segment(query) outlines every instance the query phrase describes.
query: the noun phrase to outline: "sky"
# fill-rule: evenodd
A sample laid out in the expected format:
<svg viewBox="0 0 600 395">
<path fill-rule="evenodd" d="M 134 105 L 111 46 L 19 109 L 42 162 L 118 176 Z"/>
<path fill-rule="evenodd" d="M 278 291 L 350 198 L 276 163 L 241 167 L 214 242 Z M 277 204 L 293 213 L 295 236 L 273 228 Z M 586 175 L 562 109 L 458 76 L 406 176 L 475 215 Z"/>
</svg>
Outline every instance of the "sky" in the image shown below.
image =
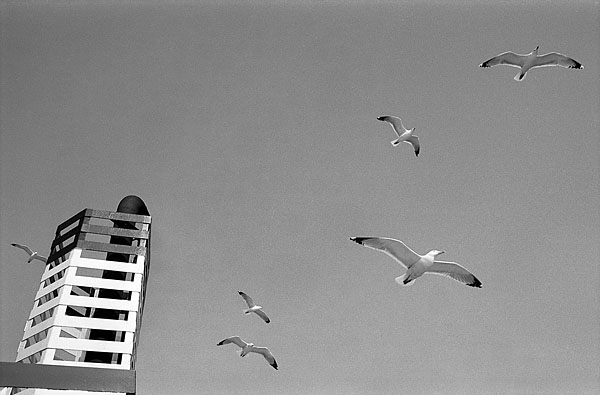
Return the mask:
<svg viewBox="0 0 600 395">
<path fill-rule="evenodd" d="M 598 1 L 458 2 L 429 1 L 265 2 L 107 1 L 2 1 L 0 11 L 0 361 L 13 361 L 44 268 L 25 264 L 23 253 L 8 244 L 17 241 L 47 254 L 57 226 L 83 208 L 115 210 L 120 199 L 132 193 L 143 198 L 152 216 L 152 259 L 136 370 L 138 394 L 192 393 L 199 394 L 591 394 L 600 391 L 599 225 L 600 31 Z M 350 242 L 350 236 L 384 236 L 402 240 L 421 255 L 434 248 L 447 251 L 442 258 L 461 263 L 482 281 L 482 290 L 438 276 L 424 276 L 407 288 L 393 282 L 405 270 L 385 255 Z M 512 80 L 518 70 L 510 67 L 479 68 L 478 64 L 503 51 L 529 53 L 539 44 L 541 53 L 560 52 L 579 60 L 585 69 L 543 68 L 530 71 L 522 82 Z M 408 144 L 392 147 L 393 129 L 375 118 L 382 115 L 396 115 L 421 138 L 421 153 L 417 159 Z M 256 353 L 240 359 L 236 346 L 216 347 L 218 341 L 233 335 L 271 349 L 280 367 L 276 372 Z M 254 315 L 244 316 L 239 290 L 250 294 L 273 320 L 268 326 Z"/>
</svg>

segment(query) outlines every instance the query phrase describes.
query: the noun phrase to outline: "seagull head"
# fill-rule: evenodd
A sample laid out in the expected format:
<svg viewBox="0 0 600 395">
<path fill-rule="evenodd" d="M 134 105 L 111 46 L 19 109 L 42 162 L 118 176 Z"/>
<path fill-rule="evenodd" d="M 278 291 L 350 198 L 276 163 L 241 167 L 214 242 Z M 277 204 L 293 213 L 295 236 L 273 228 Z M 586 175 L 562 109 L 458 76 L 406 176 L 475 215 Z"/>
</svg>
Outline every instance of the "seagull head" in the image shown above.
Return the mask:
<svg viewBox="0 0 600 395">
<path fill-rule="evenodd" d="M 534 49 L 534 52 L 537 52 L 539 49 L 539 45 L 535 47 L 537 48 Z"/>
<path fill-rule="evenodd" d="M 437 250 L 432 250 L 431 252 L 430 250 L 430 254 L 434 256 L 434 257 L 442 254 L 446 252 L 445 251 Z"/>
</svg>

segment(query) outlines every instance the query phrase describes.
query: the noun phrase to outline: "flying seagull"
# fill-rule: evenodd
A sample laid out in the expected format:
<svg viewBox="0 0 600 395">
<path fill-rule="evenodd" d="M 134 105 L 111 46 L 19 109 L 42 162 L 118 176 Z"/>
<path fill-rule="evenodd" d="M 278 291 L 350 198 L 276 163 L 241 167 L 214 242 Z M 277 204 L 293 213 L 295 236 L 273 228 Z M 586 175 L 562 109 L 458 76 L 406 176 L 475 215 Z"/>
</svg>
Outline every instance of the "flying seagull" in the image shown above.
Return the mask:
<svg viewBox="0 0 600 395">
<path fill-rule="evenodd" d="M 41 255 L 37 252 L 35 252 L 30 248 L 26 245 L 24 245 L 16 243 L 11 243 L 11 245 L 18 248 L 23 250 L 29 254 L 29 258 L 26 263 L 30 263 L 35 259 L 39 260 L 45 263 L 47 263 L 47 258 Z"/>
<path fill-rule="evenodd" d="M 251 343 L 247 343 L 237 336 L 232 336 L 221 341 L 216 345 L 219 346 L 231 343 L 235 344 L 241 348 L 241 352 L 240 356 L 243 357 L 247 355 L 248 353 L 253 352 L 261 354 L 274 369 L 278 370 L 278 366 L 274 357 L 268 348 L 264 347 L 258 347 Z"/>
<path fill-rule="evenodd" d="M 404 142 L 412 145 L 414 149 L 415 155 L 418 157 L 420 149 L 419 138 L 415 135 L 413 135 L 415 128 L 408 130 L 403 126 L 400 118 L 392 116 L 381 116 L 376 119 L 381 121 L 388 122 L 392 127 L 392 128 L 398 136 L 398 139 L 391 141 L 391 143 L 394 147 L 398 146 L 402 142 Z"/>
<path fill-rule="evenodd" d="M 512 52 L 506 52 L 498 55 L 480 64 L 480 67 L 486 68 L 504 64 L 510 66 L 520 68 L 520 72 L 513 78 L 517 81 L 520 81 L 524 79 L 527 72 L 529 70 L 536 67 L 555 66 L 559 66 L 567 68 L 582 69 L 584 68 L 582 64 L 575 60 L 559 53 L 553 52 L 543 55 L 538 55 L 539 45 L 532 52 L 526 55 L 522 54 L 516 54 Z"/>
<path fill-rule="evenodd" d="M 351 237 L 350 240 L 369 248 L 381 251 L 388 255 L 394 259 L 407 269 L 405 274 L 396 278 L 396 282 L 402 285 L 412 285 L 413 281 L 425 273 L 431 273 L 446 276 L 472 287 L 481 288 L 482 284 L 477 278 L 462 266 L 456 263 L 436 260 L 435 257 L 445 252 L 443 251 L 433 250 L 422 256 L 414 252 L 401 241 L 389 238 L 375 237 Z"/>
<path fill-rule="evenodd" d="M 255 313 L 261 318 L 268 324 L 270 321 L 269 317 L 262 311 L 262 307 L 257 305 L 253 302 L 252 298 L 243 292 L 239 291 L 238 290 L 239 295 L 244 299 L 248 306 L 248 309 L 244 311 L 245 314 L 249 314 L 253 312 Z"/>
</svg>

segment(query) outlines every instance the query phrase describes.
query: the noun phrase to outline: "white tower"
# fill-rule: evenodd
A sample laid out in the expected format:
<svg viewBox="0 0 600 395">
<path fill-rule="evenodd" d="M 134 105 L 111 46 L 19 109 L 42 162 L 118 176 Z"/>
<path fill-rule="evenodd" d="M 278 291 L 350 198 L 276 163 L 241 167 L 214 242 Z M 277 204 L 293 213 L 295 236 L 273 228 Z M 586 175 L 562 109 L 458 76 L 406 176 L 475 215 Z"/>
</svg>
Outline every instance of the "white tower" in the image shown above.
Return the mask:
<svg viewBox="0 0 600 395">
<path fill-rule="evenodd" d="M 150 261 L 151 216 L 85 209 L 58 226 L 46 267 L 18 348 L 16 361 L 24 363 L 74 366 L 113 369 L 135 369 L 136 355 Z M 57 391 L 44 389 L 6 388 L 0 394 L 89 394 L 101 392 L 74 391 Z"/>
</svg>

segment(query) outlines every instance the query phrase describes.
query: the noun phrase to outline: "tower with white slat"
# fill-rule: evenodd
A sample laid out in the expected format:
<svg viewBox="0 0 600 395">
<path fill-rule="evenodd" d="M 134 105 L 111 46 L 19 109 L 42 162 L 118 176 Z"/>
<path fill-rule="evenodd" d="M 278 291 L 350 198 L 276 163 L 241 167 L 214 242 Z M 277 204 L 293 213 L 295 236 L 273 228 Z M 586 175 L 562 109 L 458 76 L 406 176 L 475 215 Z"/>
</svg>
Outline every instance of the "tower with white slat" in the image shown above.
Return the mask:
<svg viewBox="0 0 600 395">
<path fill-rule="evenodd" d="M 131 370 L 135 369 L 137 347 L 139 339 L 150 260 L 151 216 L 146 215 L 85 209 L 58 226 L 49 257 L 28 319 L 25 326 L 23 338 L 18 347 L 16 361 L 28 364 L 41 364 Z M 3 390 L 2 394 L 93 394 L 101 392 L 76 391 L 56 391 L 45 389 L 12 388 Z M 126 197 L 121 203 L 130 198 L 138 199 L 147 215 L 146 207 L 138 197 Z"/>
</svg>

